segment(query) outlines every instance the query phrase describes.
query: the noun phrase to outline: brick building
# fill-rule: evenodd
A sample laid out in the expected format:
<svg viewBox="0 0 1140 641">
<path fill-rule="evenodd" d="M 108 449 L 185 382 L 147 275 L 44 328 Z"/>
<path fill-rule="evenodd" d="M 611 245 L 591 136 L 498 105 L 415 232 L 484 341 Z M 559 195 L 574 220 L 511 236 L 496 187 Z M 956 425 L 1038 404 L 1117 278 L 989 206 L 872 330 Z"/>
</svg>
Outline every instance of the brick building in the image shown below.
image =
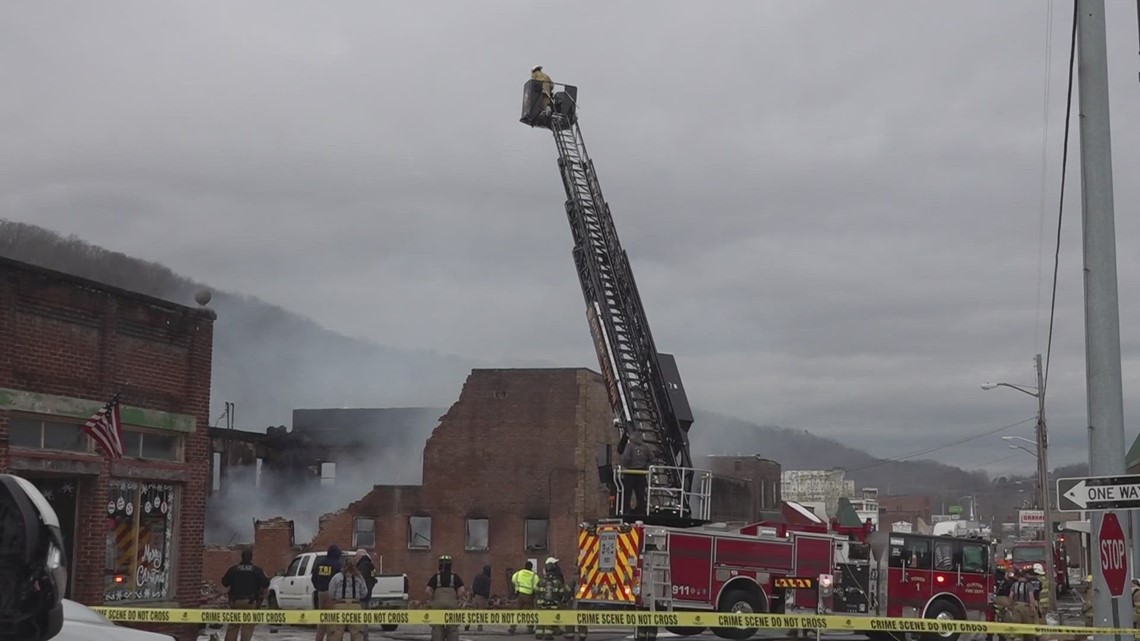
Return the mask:
<svg viewBox="0 0 1140 641">
<path fill-rule="evenodd" d="M 879 515 L 878 528 L 887 531 L 891 531 L 891 524 L 898 522 L 906 522 L 916 526 L 919 518 L 926 523 L 931 523 L 933 501 L 930 496 L 910 495 L 898 495 L 894 496 L 878 496 Z"/>
<path fill-rule="evenodd" d="M 718 456 L 707 456 L 705 466 L 715 475 L 711 508 L 715 520 L 753 522 L 764 520 L 779 520 L 782 501 L 781 479 L 783 467 L 777 462 L 757 456 Z"/>
<path fill-rule="evenodd" d="M 577 523 L 605 515 L 608 502 L 596 468 L 599 448 L 617 443 L 601 375 L 584 369 L 476 369 L 470 374 L 456 403 L 444 415 L 424 447 L 421 485 L 377 486 L 364 497 L 324 521 L 312 549 L 325 549 L 328 545 L 375 550 L 385 570 L 408 572 L 416 598 L 435 568 L 440 553 L 454 556 L 456 569 L 467 580 L 485 564 L 493 565 L 493 590 L 503 592 L 507 568 L 519 569 L 525 560 L 558 556 L 569 573 L 575 562 Z"/>
<path fill-rule="evenodd" d="M 0 393 L 0 470 L 25 476 L 39 487 L 58 512 L 64 531 L 70 575 L 67 597 L 89 605 L 120 604 L 192 608 L 199 603 L 204 512 L 209 442 L 205 430 L 209 407 L 214 313 L 207 309 L 194 309 L 11 260 L 0 259 Z M 80 426 L 119 391 L 126 455 L 113 462 L 96 449 Z M 195 638 L 196 630 L 176 626 L 166 631 L 185 639 Z"/>
</svg>

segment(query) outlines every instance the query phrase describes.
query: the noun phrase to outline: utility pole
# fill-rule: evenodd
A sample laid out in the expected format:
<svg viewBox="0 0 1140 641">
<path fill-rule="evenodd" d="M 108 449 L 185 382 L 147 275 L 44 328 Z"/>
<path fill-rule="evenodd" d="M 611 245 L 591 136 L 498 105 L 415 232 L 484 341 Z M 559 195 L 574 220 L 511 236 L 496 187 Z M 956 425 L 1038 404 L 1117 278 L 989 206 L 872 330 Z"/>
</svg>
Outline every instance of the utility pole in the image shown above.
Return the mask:
<svg viewBox="0 0 1140 641">
<path fill-rule="evenodd" d="M 1090 473 L 1095 476 L 1123 474 L 1125 470 L 1119 317 L 1107 60 L 1105 0 L 1077 0 L 1079 108 L 1086 347 L 1086 366 Z M 1127 608 L 1109 594 L 1101 566 L 1100 536 L 1105 512 L 1095 510 L 1091 513 L 1094 583 L 1093 604 L 1094 626 L 1130 629 L 1133 625 L 1133 610 L 1129 601 Z M 1097 641 L 1122 640 L 1122 635 L 1098 634 Z M 1131 522 L 1125 515 L 1121 522 Z"/>
<path fill-rule="evenodd" d="M 1037 458 L 1041 508 L 1043 512 L 1044 526 L 1044 538 L 1047 547 L 1045 568 L 1047 579 L 1053 587 L 1049 604 L 1049 613 L 1056 612 L 1060 586 L 1056 578 L 1056 571 L 1054 558 L 1055 540 L 1052 523 L 1051 499 L 1049 481 L 1048 452 L 1048 441 L 1045 417 L 1045 389 L 1041 354 L 1035 354 L 1035 362 L 1037 381 L 1037 391 L 1038 409 L 1036 429 Z"/>
</svg>

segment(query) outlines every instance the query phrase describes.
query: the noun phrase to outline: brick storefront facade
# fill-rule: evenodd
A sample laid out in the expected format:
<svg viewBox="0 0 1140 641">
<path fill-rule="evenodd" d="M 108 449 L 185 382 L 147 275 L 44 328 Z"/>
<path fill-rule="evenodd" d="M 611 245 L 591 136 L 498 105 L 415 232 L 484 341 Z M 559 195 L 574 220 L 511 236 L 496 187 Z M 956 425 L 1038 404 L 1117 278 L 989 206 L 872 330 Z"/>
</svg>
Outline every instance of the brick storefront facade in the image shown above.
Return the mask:
<svg viewBox="0 0 1140 641">
<path fill-rule="evenodd" d="M 196 607 L 201 592 L 202 548 L 209 440 L 207 435 L 214 314 L 211 310 L 190 308 L 7 259 L 0 259 L 0 401 L 0 470 L 25 476 L 38 485 L 58 512 L 68 540 L 69 598 L 90 605 L 107 604 Z M 112 463 L 78 427 L 120 391 L 127 456 Z M 196 639 L 196 631 L 186 625 L 163 630 L 184 639 Z M 108 555 L 109 528 L 113 530 L 114 555 Z"/>
</svg>

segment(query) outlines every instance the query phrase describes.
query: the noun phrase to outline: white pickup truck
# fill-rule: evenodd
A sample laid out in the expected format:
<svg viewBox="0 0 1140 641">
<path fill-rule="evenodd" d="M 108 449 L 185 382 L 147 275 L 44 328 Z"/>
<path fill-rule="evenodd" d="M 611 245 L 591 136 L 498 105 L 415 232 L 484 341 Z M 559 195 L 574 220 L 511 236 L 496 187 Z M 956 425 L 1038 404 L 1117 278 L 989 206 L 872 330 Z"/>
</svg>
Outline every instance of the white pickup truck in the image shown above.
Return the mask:
<svg viewBox="0 0 1140 641">
<path fill-rule="evenodd" d="M 311 580 L 311 574 L 318 559 L 325 556 L 325 552 L 310 552 L 297 555 L 291 562 L 287 569 L 271 579 L 268 594 L 268 606 L 272 609 L 317 609 L 317 596 Z M 368 607 L 372 609 L 407 609 L 409 602 L 407 574 L 385 574 L 377 572 L 375 576 L 377 580 L 372 590 Z M 398 625 L 390 624 L 381 626 L 383 631 L 394 631 Z"/>
</svg>

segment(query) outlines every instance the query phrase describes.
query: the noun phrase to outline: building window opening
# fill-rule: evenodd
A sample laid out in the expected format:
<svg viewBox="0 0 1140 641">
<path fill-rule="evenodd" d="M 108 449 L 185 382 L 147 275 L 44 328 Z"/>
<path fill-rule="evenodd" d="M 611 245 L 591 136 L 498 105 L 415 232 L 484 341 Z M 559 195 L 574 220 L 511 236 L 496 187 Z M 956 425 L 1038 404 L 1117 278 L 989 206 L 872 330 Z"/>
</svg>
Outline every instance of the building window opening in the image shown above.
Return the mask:
<svg viewBox="0 0 1140 641">
<path fill-rule="evenodd" d="M 374 548 L 376 544 L 375 529 L 375 520 L 371 517 L 357 517 L 354 519 L 353 548 Z"/>
<path fill-rule="evenodd" d="M 425 516 L 409 516 L 408 545 L 410 549 L 430 549 L 431 545 L 431 517 Z"/>
<path fill-rule="evenodd" d="M 213 452 L 212 461 L 212 490 L 216 491 L 220 490 L 221 480 L 221 474 L 222 454 L 219 452 Z"/>
<path fill-rule="evenodd" d="M 336 469 L 336 462 L 322 462 L 320 465 L 320 484 L 323 486 L 330 486 L 335 485 Z"/>
<path fill-rule="evenodd" d="M 18 448 L 39 449 L 86 453 L 94 451 L 91 439 L 83 432 L 80 424 L 56 422 L 18 417 L 12 417 L 9 422 L 9 446 Z"/>
<path fill-rule="evenodd" d="M 139 482 L 111 479 L 107 511 L 107 523 L 104 601 L 108 602 L 164 600 L 173 595 L 171 567 L 174 563 L 172 552 L 175 512 L 174 486 L 169 484 Z"/>
<path fill-rule="evenodd" d="M 531 551 L 540 551 L 547 549 L 547 531 L 548 521 L 545 519 L 527 519 L 525 523 L 525 538 L 526 550 Z"/>
<path fill-rule="evenodd" d="M 473 551 L 483 551 L 489 549 L 489 520 L 484 518 L 469 518 L 466 522 L 466 550 Z"/>
<path fill-rule="evenodd" d="M 123 436 L 124 456 L 128 457 L 153 460 L 176 461 L 181 460 L 181 438 L 177 436 L 129 429 L 123 429 Z"/>
</svg>

